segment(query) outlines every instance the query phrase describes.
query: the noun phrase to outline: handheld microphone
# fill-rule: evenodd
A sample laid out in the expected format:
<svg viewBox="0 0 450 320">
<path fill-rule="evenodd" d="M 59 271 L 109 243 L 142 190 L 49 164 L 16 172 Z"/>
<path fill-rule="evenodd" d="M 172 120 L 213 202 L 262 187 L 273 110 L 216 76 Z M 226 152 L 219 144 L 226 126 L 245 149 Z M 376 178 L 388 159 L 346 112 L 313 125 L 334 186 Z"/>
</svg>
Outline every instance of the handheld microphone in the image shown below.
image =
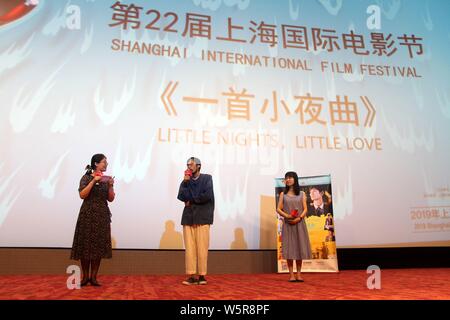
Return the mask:
<svg viewBox="0 0 450 320">
<path fill-rule="evenodd" d="M 97 172 L 93 175 L 96 177 L 98 176 L 102 177 L 103 176 L 102 172 Z M 97 187 L 99 185 L 99 181 L 97 181 L 96 183 Z"/>
</svg>

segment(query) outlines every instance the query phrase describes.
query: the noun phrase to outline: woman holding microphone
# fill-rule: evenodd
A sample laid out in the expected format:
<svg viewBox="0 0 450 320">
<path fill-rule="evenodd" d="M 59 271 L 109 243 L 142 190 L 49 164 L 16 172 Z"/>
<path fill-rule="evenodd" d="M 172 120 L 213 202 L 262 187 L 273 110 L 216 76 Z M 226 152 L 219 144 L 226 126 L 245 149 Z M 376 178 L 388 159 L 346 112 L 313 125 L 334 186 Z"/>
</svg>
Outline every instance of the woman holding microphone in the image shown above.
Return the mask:
<svg viewBox="0 0 450 320">
<path fill-rule="evenodd" d="M 86 167 L 86 172 L 81 179 L 78 191 L 80 197 L 83 201 L 80 210 L 76 226 L 71 254 L 71 259 L 77 260 L 81 260 L 83 276 L 80 286 L 84 286 L 90 283 L 94 286 L 101 286 L 97 281 L 97 275 L 102 258 L 112 258 L 111 231 L 111 213 L 107 203 L 113 201 L 115 197 L 114 186 L 114 178 L 103 175 L 107 168 L 108 164 L 106 156 L 102 154 L 95 154 L 91 160 L 91 164 Z M 89 268 L 91 272 L 89 276 Z"/>
</svg>

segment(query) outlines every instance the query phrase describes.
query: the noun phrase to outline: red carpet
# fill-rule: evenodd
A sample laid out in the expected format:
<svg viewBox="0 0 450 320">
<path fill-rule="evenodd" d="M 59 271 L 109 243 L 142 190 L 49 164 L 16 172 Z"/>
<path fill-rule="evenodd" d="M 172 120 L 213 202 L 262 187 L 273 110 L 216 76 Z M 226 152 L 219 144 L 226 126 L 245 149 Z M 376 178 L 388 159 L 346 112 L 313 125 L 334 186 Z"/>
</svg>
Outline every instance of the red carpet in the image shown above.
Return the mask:
<svg viewBox="0 0 450 320">
<path fill-rule="evenodd" d="M 288 274 L 253 274 L 207 275 L 208 285 L 204 286 L 187 286 L 180 284 L 184 277 L 180 275 L 147 275 L 137 276 L 101 275 L 97 278 L 103 287 L 86 286 L 79 290 L 68 290 L 66 286 L 66 276 L 54 275 L 24 275 L 0 276 L 0 299 L 138 299 L 191 300 L 195 299 L 204 300 L 281 300 L 304 299 L 326 300 L 333 299 L 353 299 L 357 300 L 382 299 L 450 299 L 450 269 L 392 269 L 381 271 L 381 290 L 369 290 L 366 286 L 368 274 L 363 270 L 342 271 L 336 274 L 329 274 L 307 273 L 303 274 L 304 283 L 288 283 Z"/>
</svg>

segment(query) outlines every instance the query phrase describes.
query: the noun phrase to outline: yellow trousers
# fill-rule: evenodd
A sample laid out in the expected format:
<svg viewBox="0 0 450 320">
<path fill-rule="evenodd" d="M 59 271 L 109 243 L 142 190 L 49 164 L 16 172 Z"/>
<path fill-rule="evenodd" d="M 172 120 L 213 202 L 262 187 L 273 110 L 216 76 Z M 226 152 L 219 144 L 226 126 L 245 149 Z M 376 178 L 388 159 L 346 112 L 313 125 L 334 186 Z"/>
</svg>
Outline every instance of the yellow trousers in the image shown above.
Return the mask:
<svg viewBox="0 0 450 320">
<path fill-rule="evenodd" d="M 185 248 L 185 260 L 186 274 L 191 275 L 207 275 L 207 262 L 209 243 L 209 236 L 210 224 L 204 225 L 183 225 L 183 233 Z"/>
</svg>

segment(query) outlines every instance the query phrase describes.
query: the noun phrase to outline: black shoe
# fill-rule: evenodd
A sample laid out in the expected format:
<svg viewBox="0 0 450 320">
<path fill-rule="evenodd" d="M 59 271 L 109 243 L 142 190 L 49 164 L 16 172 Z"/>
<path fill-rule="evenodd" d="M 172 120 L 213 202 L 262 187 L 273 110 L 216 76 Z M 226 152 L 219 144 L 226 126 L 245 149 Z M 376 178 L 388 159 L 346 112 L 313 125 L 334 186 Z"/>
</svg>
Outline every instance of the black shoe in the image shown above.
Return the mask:
<svg viewBox="0 0 450 320">
<path fill-rule="evenodd" d="M 193 277 L 190 277 L 182 282 L 185 285 L 196 285 L 198 284 L 198 280 L 196 279 L 192 276 Z"/>
<path fill-rule="evenodd" d="M 87 279 L 83 279 L 80 283 L 80 286 L 87 286 L 85 285 L 89 284 L 90 280 L 89 278 L 85 278 Z"/>
<path fill-rule="evenodd" d="M 206 279 L 205 277 L 201 275 L 200 277 L 199 275 L 198 284 L 201 285 L 206 285 L 207 283 Z"/>
<path fill-rule="evenodd" d="M 97 287 L 101 286 L 97 281 L 96 279 L 90 279 L 90 282 L 92 286 L 97 286 Z"/>
</svg>

